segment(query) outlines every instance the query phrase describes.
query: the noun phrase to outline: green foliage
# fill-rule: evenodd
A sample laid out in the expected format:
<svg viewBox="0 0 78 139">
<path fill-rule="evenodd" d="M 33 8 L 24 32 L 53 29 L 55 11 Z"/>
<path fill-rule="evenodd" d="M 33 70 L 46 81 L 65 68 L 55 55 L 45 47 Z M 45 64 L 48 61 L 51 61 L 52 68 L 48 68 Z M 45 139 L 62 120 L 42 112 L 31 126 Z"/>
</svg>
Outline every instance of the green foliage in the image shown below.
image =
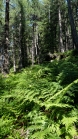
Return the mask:
<svg viewBox="0 0 78 139">
<path fill-rule="evenodd" d="M 1 88 L 1 92 L 0 103 L 0 139 L 24 139 L 28 137 L 30 139 L 48 139 L 46 138 L 53 139 L 74 139 L 74 136 L 78 136 L 78 109 L 77 111 L 78 105 L 77 106 L 78 102 L 77 103 L 78 97 L 78 77 L 75 75 L 78 75 L 77 70 L 78 72 L 77 64 L 78 58 L 76 57 L 75 59 L 72 55 L 72 60 L 75 63 L 71 62 L 71 57 L 70 59 L 68 55 L 65 59 L 58 61 L 56 60 L 51 63 L 49 63 L 41 65 L 37 65 L 24 69 L 19 73 L 15 74 L 11 73 L 6 77 L 1 77 L 1 81 L 2 81 L 0 86 Z M 68 78 L 71 77 L 71 80 Z M 71 72 L 71 76 L 70 75 L 70 71 Z"/>
<path fill-rule="evenodd" d="M 5 85 L 5 79 L 1 77 L 3 76 L 0 75 L 0 94 L 1 96 L 4 91 Z"/>
<path fill-rule="evenodd" d="M 78 71 L 77 73 L 78 69 L 77 65 L 75 65 L 75 64 L 71 62 L 66 62 L 68 61 L 64 62 L 64 60 L 59 67 L 60 67 L 59 70 L 61 71 L 58 76 L 57 78 L 57 82 L 58 80 L 60 84 L 65 84 L 63 85 L 68 84 L 72 82 L 76 79 L 78 78 Z"/>
</svg>

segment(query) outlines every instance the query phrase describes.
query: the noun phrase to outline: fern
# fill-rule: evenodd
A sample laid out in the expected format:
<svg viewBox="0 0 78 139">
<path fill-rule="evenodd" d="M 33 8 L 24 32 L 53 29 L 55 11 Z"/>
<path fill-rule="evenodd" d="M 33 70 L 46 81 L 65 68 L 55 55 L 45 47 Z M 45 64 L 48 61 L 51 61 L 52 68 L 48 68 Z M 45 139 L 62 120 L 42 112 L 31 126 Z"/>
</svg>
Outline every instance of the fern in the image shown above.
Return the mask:
<svg viewBox="0 0 78 139">
<path fill-rule="evenodd" d="M 38 66 L 36 65 L 32 67 L 24 69 L 21 73 L 15 74 L 15 75 L 11 73 L 7 78 L 3 78 L 1 77 L 3 84 L 0 85 L 1 92 L 0 103 L 0 124 L 1 122 L 0 131 L 0 135 L 1 139 L 3 138 L 12 139 L 19 139 L 26 138 L 26 135 L 22 136 L 21 135 L 19 131 L 20 130 L 24 129 L 24 133 L 26 133 L 26 131 L 29 131 L 28 139 L 45 139 L 49 138 L 58 139 L 66 138 L 67 139 L 74 138 L 74 136 L 77 136 L 78 122 L 78 109 L 77 111 L 78 103 L 77 101 L 78 97 L 78 80 L 76 76 L 77 71 L 77 67 L 75 63 L 71 64 L 70 60 L 68 62 L 69 57 L 65 58 L 67 59 L 61 61 L 57 61 L 57 60 L 52 63 L 48 63 L 46 66 L 42 65 Z M 70 71 L 75 73 L 72 78 L 68 83 L 68 79 L 70 75 L 69 70 L 67 67 L 68 65 L 69 69 L 72 65 L 73 67 L 74 71 Z M 67 72 L 66 74 L 64 73 Z"/>
</svg>

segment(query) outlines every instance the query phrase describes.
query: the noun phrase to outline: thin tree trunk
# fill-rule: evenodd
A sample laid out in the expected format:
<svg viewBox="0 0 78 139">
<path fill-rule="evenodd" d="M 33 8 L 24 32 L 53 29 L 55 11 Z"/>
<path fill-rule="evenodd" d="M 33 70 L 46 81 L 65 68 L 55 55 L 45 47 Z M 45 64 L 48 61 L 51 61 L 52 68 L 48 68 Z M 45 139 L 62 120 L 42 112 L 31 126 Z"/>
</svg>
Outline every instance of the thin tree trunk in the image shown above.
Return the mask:
<svg viewBox="0 0 78 139">
<path fill-rule="evenodd" d="M 34 64 L 34 45 L 32 40 L 32 67 Z"/>
<path fill-rule="evenodd" d="M 13 64 L 14 72 L 16 72 L 16 53 L 15 46 L 16 42 L 15 41 L 17 40 L 14 39 L 14 35 L 13 33 L 13 38 L 14 42 L 13 47 Z"/>
<path fill-rule="evenodd" d="M 32 67 L 34 65 L 35 57 L 35 26 L 33 22 L 33 34 L 32 47 Z"/>
<path fill-rule="evenodd" d="M 67 28 L 66 35 L 65 34 L 66 38 L 66 52 L 69 48 L 69 44 L 68 41 L 69 43 L 69 39 L 70 33 L 69 28 Z"/>
<path fill-rule="evenodd" d="M 35 38 L 36 42 L 35 43 L 35 50 L 36 54 L 35 52 L 36 58 L 37 59 L 35 59 L 38 64 L 40 63 L 39 60 L 39 48 L 40 50 L 39 45 L 39 37 L 38 30 L 38 26 L 36 24 L 35 29 L 36 27 Z"/>
<path fill-rule="evenodd" d="M 77 50 L 78 50 L 78 37 L 76 29 L 74 22 L 74 20 L 71 7 L 71 1 L 69 0 L 67 0 L 68 6 L 69 19 L 70 19 L 71 28 L 73 41 Z"/>
<path fill-rule="evenodd" d="M 39 65 L 39 50 L 38 37 L 38 27 L 36 23 L 35 28 L 35 60 Z"/>
<path fill-rule="evenodd" d="M 9 71 L 9 58 L 8 54 L 9 42 L 9 1 L 11 0 L 6 0 L 5 14 L 5 37 L 4 50 L 4 58 L 3 71 L 4 73 L 8 73 Z"/>
<path fill-rule="evenodd" d="M 16 72 L 16 65 L 15 54 L 13 54 L 13 62 L 14 72 Z M 14 53 L 14 52 L 13 51 L 13 53 Z"/>
<path fill-rule="evenodd" d="M 60 5 L 58 10 L 59 22 L 59 42 L 60 40 L 59 48 L 60 52 L 64 52 L 63 39 L 62 26 L 62 21 L 61 16 Z"/>
<path fill-rule="evenodd" d="M 39 40 L 39 34 L 37 34 L 37 61 L 39 65 L 40 63 L 40 58 L 39 55 L 40 57 L 40 53 Z"/>
</svg>

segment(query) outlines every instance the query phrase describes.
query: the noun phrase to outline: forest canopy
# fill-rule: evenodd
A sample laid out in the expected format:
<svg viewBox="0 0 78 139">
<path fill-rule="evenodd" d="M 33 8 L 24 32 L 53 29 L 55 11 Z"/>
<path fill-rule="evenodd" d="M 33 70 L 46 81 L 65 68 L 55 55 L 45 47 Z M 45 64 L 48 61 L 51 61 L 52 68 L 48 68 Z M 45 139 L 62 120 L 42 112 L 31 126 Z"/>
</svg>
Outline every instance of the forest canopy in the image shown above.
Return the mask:
<svg viewBox="0 0 78 139">
<path fill-rule="evenodd" d="M 1 72 L 5 72 L 9 73 L 10 68 L 14 67 L 13 68 L 15 73 L 18 68 L 24 68 L 28 66 L 28 65 L 32 65 L 41 63 L 45 61 L 49 61 L 52 59 L 52 55 L 53 53 L 62 52 L 73 49 L 78 49 L 78 1 L 76 0 L 66 0 L 68 1 L 62 0 L 41 0 L 43 1 L 37 0 L 13 0 L 5 0 L 0 2 L 1 9 L 0 12 L 0 61 L 1 65 L 0 63 Z"/>
</svg>

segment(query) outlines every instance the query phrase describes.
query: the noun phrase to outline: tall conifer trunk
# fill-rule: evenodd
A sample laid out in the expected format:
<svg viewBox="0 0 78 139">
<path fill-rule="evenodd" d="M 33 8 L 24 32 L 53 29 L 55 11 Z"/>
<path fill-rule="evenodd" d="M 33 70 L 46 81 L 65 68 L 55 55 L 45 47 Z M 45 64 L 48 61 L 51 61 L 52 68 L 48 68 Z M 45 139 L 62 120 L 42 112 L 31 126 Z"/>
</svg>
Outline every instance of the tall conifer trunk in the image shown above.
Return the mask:
<svg viewBox="0 0 78 139">
<path fill-rule="evenodd" d="M 63 39 L 62 26 L 62 21 L 61 16 L 60 5 L 58 9 L 59 22 L 59 50 L 60 52 L 64 52 Z"/>
<path fill-rule="evenodd" d="M 13 33 L 13 40 L 14 40 L 13 47 L 13 64 L 14 72 L 16 72 L 16 50 L 15 52 L 16 48 L 15 50 L 16 44 L 16 39 L 14 39 L 14 35 Z"/>
<path fill-rule="evenodd" d="M 27 56 L 27 51 L 26 40 L 26 36 L 25 32 L 26 28 L 25 21 L 25 13 L 22 1 L 19 1 L 20 11 L 20 28 L 19 26 L 20 34 L 20 42 L 21 56 L 21 60 L 22 68 L 25 68 L 27 65 L 28 63 L 27 59 L 28 61 Z"/>
<path fill-rule="evenodd" d="M 4 73 L 8 73 L 9 71 L 9 58 L 8 54 L 9 44 L 9 4 L 10 0 L 6 0 L 5 14 L 5 35 L 4 48 L 4 58 L 3 67 L 3 71 Z"/>
<path fill-rule="evenodd" d="M 33 34 L 32 47 L 32 65 L 34 65 L 35 57 L 35 26 L 33 22 Z"/>
<path fill-rule="evenodd" d="M 71 7 L 71 1 L 69 0 L 67 0 L 68 6 L 69 19 L 70 19 L 71 28 L 73 41 L 77 50 L 78 50 L 78 36 L 74 22 L 74 20 Z"/>
</svg>

